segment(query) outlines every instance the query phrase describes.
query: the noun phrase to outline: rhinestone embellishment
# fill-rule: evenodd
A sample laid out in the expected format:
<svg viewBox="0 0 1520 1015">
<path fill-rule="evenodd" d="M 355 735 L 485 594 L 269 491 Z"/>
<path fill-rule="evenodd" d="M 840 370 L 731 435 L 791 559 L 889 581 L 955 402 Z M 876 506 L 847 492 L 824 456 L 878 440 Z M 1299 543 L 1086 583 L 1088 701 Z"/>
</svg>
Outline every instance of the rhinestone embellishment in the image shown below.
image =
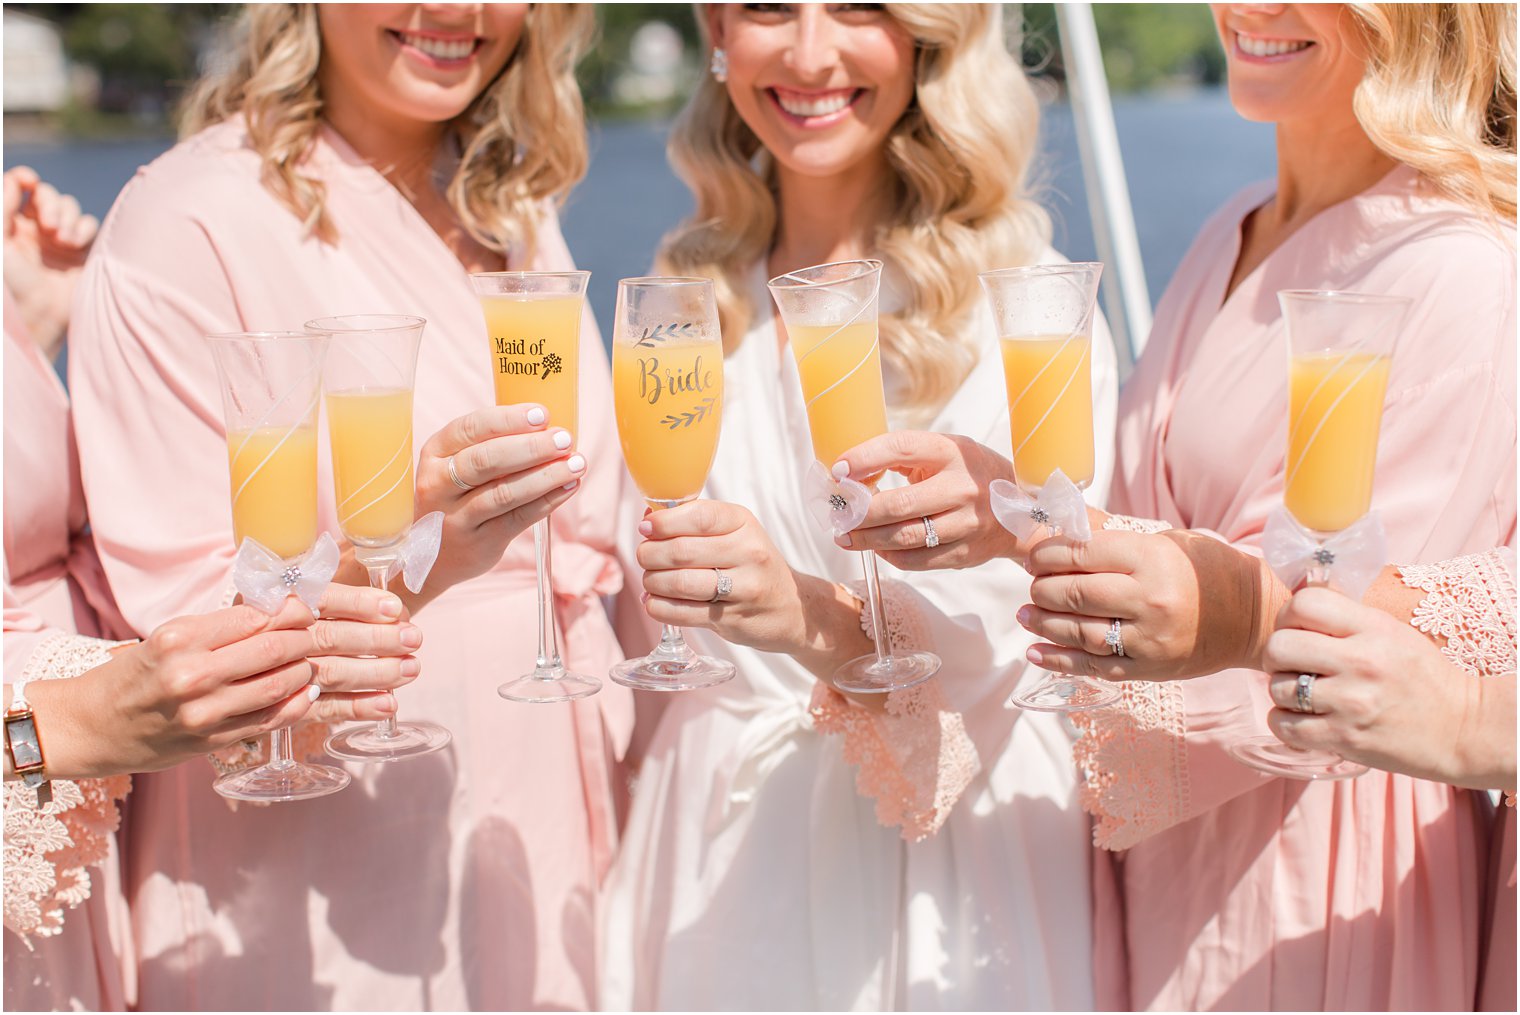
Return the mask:
<svg viewBox="0 0 1520 1015">
<path fill-rule="evenodd" d="M 1035 506 L 1030 511 L 1031 517 L 1036 523 L 1043 524 L 1048 524 L 1050 520 L 1050 515 L 1043 507 Z"/>
<path fill-rule="evenodd" d="M 282 573 L 282 583 L 288 588 L 295 588 L 301 577 L 301 572 L 298 566 L 287 566 Z"/>
<path fill-rule="evenodd" d="M 844 511 L 848 506 L 846 499 L 841 494 L 836 493 L 829 495 L 829 503 L 833 511 Z"/>
<path fill-rule="evenodd" d="M 1334 552 L 1326 547 L 1315 550 L 1314 559 L 1316 563 L 1322 566 L 1329 566 L 1334 564 L 1336 558 Z"/>
</svg>

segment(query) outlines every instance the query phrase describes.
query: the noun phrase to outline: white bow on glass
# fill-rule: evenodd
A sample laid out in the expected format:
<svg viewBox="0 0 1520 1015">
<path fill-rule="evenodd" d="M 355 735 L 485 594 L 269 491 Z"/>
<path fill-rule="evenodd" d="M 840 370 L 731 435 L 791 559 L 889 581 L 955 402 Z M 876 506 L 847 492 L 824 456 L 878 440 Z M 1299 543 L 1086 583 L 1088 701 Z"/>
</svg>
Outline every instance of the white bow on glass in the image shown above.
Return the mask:
<svg viewBox="0 0 1520 1015">
<path fill-rule="evenodd" d="M 1322 541 L 1309 532 L 1284 508 L 1277 508 L 1269 515 L 1262 537 L 1263 555 L 1268 564 L 1289 589 L 1295 589 L 1314 571 L 1328 575 L 1331 586 L 1355 599 L 1360 599 L 1376 578 L 1387 559 L 1384 531 L 1377 512 L 1369 512 L 1353 525 Z"/>
<path fill-rule="evenodd" d="M 1027 541 L 1041 524 L 1048 526 L 1079 542 L 1091 540 L 1091 530 L 1085 501 L 1080 490 L 1060 469 L 1055 469 L 1035 496 L 1031 497 L 1007 480 L 996 480 L 989 485 L 989 499 L 992 510 L 999 523 L 1021 541 Z"/>
<path fill-rule="evenodd" d="M 402 575 L 406 586 L 414 595 L 419 594 L 440 550 L 444 515 L 440 510 L 418 518 L 397 550 L 397 556 L 386 572 L 385 580 L 387 585 L 398 573 Z"/>
<path fill-rule="evenodd" d="M 805 499 L 810 514 L 823 532 L 835 538 L 851 531 L 861 524 L 869 508 L 872 496 L 870 488 L 847 477 L 836 478 L 816 459 L 807 472 L 805 483 Z"/>
<path fill-rule="evenodd" d="M 244 601 L 271 616 L 278 613 L 287 597 L 293 594 L 315 612 L 318 608 L 321 598 L 337 570 L 340 556 L 337 545 L 328 533 L 322 533 L 309 551 L 292 560 L 285 560 L 250 537 L 245 537 L 240 545 L 233 572 L 233 582 Z"/>
</svg>

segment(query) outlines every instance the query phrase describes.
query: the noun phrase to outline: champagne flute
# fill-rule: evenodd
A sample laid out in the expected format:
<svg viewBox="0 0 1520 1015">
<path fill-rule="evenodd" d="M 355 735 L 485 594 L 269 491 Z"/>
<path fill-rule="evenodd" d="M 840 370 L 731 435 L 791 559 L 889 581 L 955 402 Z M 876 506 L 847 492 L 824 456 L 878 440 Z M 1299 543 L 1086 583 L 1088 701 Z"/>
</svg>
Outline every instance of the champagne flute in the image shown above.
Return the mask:
<svg viewBox="0 0 1520 1015">
<path fill-rule="evenodd" d="M 1353 566 L 1370 576 L 1385 562 L 1381 559 L 1352 562 L 1352 555 L 1371 546 L 1381 552 L 1381 527 L 1375 512 L 1370 511 L 1380 423 L 1390 368 L 1393 343 L 1411 304 L 1408 298 L 1332 291 L 1290 290 L 1278 292 L 1289 349 L 1289 414 L 1284 497 L 1287 518 L 1270 519 L 1262 541 L 1266 557 L 1290 588 L 1302 580 L 1311 585 L 1339 585 L 1359 599 L 1358 578 L 1349 571 Z M 1327 751 L 1297 749 L 1267 735 L 1232 744 L 1229 751 L 1241 762 L 1270 774 L 1300 779 L 1342 779 L 1362 775 L 1368 768 Z M 1283 537 L 1299 540 L 1306 553 L 1279 553 Z M 1336 536 L 1361 529 L 1367 533 L 1343 548 Z M 1305 675 L 1311 693 L 1315 675 Z"/>
<path fill-rule="evenodd" d="M 1085 542 L 1084 532 L 1068 530 L 1048 516 L 1061 513 L 1042 506 L 1064 489 L 1068 501 L 1066 514 L 1085 528 L 1086 508 L 1078 492 L 1090 486 L 1095 470 L 1091 368 L 1091 332 L 1102 265 L 1096 262 L 1018 267 L 980 274 L 1000 339 L 1008 401 L 1015 481 L 1023 503 L 1033 505 L 1033 520 L 1046 525 L 1053 534 Z M 1016 691 L 1009 702 L 1023 709 L 1060 712 L 1083 711 L 1112 704 L 1120 694 L 1111 684 L 1094 678 L 1060 675 L 1041 670 L 1031 686 Z"/>
<path fill-rule="evenodd" d="M 413 395 L 417 357 L 425 324 L 421 317 L 397 315 L 350 315 L 313 320 L 304 324 L 308 332 L 329 336 L 329 349 L 323 377 L 339 525 L 374 588 L 384 588 L 402 567 L 415 512 L 415 474 L 413 448 Z M 326 752 L 340 759 L 363 762 L 397 761 L 432 753 L 449 744 L 452 735 L 439 724 L 423 721 L 399 722 L 394 715 L 376 723 L 346 726 L 327 738 Z"/>
<path fill-rule="evenodd" d="M 723 405 L 723 354 L 712 281 L 704 278 L 651 277 L 620 280 L 614 332 L 613 383 L 617 423 L 627 468 L 652 509 L 661 510 L 690 501 L 700 494 L 717 449 Z M 625 660 L 612 668 L 611 680 L 628 687 L 673 692 L 724 683 L 735 675 L 734 664 L 697 654 L 686 643 L 679 628 L 664 624 L 660 644 L 645 658 Z"/>
<path fill-rule="evenodd" d="M 578 372 L 580 329 L 589 271 L 472 273 L 470 281 L 481 302 L 488 334 L 490 360 L 498 406 L 531 402 L 544 406 L 549 424 L 562 427 L 575 436 L 578 420 Z M 602 688 L 599 678 L 567 670 L 561 659 L 550 590 L 551 556 L 550 524 L 547 518 L 534 524 L 538 599 L 538 651 L 535 669 L 498 687 L 498 695 L 509 700 L 534 703 L 565 701 L 590 696 Z"/>
<path fill-rule="evenodd" d="M 213 335 L 207 338 L 217 367 L 226 424 L 234 540 L 241 548 L 248 540 L 262 548 L 275 567 L 283 568 L 280 602 L 299 579 L 301 563 L 317 541 L 317 419 L 326 337 L 306 334 L 267 332 Z M 335 767 L 297 762 L 291 756 L 291 734 L 288 728 L 273 732 L 269 762 L 252 769 L 229 773 L 217 779 L 213 788 L 224 797 L 246 801 L 271 802 L 315 798 L 339 791 L 351 782 L 349 774 Z"/>
<path fill-rule="evenodd" d="M 854 260 L 810 267 L 773 278 L 767 285 L 780 313 L 798 367 L 815 455 L 825 472 L 850 448 L 887 431 L 886 408 L 880 361 L 878 330 L 878 295 L 882 263 L 877 260 Z M 862 555 L 875 651 L 847 662 L 834 673 L 832 682 L 843 691 L 881 693 L 914 686 L 936 673 L 942 663 L 936 655 L 923 651 L 894 655 L 884 620 L 876 555 L 867 551 Z M 865 485 L 873 488 L 879 477 L 872 477 Z"/>
</svg>

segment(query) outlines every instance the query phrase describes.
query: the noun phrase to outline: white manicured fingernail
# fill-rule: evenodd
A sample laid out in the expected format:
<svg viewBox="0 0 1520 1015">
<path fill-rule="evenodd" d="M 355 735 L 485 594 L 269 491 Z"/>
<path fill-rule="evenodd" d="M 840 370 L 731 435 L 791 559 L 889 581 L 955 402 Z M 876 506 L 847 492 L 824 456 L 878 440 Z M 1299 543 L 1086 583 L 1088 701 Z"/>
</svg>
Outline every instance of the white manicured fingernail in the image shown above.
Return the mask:
<svg viewBox="0 0 1520 1015">
<path fill-rule="evenodd" d="M 313 702 L 317 701 L 321 693 L 320 686 L 314 683 L 307 687 L 307 696 L 309 701 Z"/>
<path fill-rule="evenodd" d="M 535 406 L 527 411 L 526 418 L 531 425 L 541 425 L 547 421 L 547 413 L 543 408 Z"/>
<path fill-rule="evenodd" d="M 586 467 L 586 463 L 584 457 L 577 453 L 567 460 L 567 465 L 572 473 L 581 473 Z"/>
<path fill-rule="evenodd" d="M 832 476 L 837 480 L 843 479 L 848 477 L 850 472 L 850 467 L 848 463 L 844 461 L 839 461 L 834 464 L 831 470 Z"/>
<path fill-rule="evenodd" d="M 562 450 L 568 449 L 573 442 L 571 434 L 567 431 L 557 431 L 552 438 L 556 448 Z"/>
<path fill-rule="evenodd" d="M 579 480 L 575 480 L 565 484 L 562 488 L 563 490 L 568 491 L 574 490 L 579 484 Z"/>
</svg>

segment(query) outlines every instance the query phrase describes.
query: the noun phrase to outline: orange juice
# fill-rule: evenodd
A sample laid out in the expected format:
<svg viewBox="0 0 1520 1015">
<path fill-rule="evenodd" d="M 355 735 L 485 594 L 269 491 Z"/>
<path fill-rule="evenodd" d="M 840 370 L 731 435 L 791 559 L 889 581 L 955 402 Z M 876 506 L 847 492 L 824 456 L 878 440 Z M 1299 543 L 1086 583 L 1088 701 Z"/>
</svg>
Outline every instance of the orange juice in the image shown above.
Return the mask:
<svg viewBox="0 0 1520 1015">
<path fill-rule="evenodd" d="M 826 466 L 832 466 L 846 450 L 888 431 L 876 322 L 872 321 L 839 326 L 791 325 L 785 330 L 798 365 L 816 458 Z"/>
<path fill-rule="evenodd" d="M 620 343 L 613 348 L 613 386 L 618 429 L 627 467 L 642 493 L 651 502 L 683 501 L 700 494 L 718 444 L 722 411 L 723 371 L 721 344 L 711 343 L 662 343 L 649 348 Z"/>
<path fill-rule="evenodd" d="M 1044 485 L 1057 467 L 1079 488 L 1091 483 L 1094 473 L 1094 452 L 1090 341 L 1087 335 L 1004 337 L 1001 342 L 1009 407 L 1015 477 L 1019 485 L 1032 492 Z"/>
<path fill-rule="evenodd" d="M 295 558 L 309 550 L 317 538 L 317 435 L 314 427 L 302 426 L 288 429 L 270 428 L 230 432 L 227 437 L 231 484 L 234 539 L 237 546 L 248 536 L 282 558 Z"/>
<path fill-rule="evenodd" d="M 1369 353 L 1326 352 L 1293 357 L 1290 366 L 1290 408 L 1288 449 L 1285 467 L 1285 505 L 1297 520 L 1310 530 L 1327 533 L 1342 530 L 1357 521 L 1370 507 L 1381 415 L 1389 371 L 1390 358 Z"/>
<path fill-rule="evenodd" d="M 411 390 L 357 390 L 327 393 L 326 399 L 339 524 L 344 534 L 355 543 L 384 546 L 402 538 L 414 519 L 412 396 Z"/>
<path fill-rule="evenodd" d="M 574 435 L 577 425 L 577 392 L 579 337 L 583 300 L 580 295 L 552 294 L 482 295 L 481 300 L 490 343 L 490 353 L 497 405 L 533 402 L 545 406 L 549 424 L 566 428 Z"/>
</svg>

